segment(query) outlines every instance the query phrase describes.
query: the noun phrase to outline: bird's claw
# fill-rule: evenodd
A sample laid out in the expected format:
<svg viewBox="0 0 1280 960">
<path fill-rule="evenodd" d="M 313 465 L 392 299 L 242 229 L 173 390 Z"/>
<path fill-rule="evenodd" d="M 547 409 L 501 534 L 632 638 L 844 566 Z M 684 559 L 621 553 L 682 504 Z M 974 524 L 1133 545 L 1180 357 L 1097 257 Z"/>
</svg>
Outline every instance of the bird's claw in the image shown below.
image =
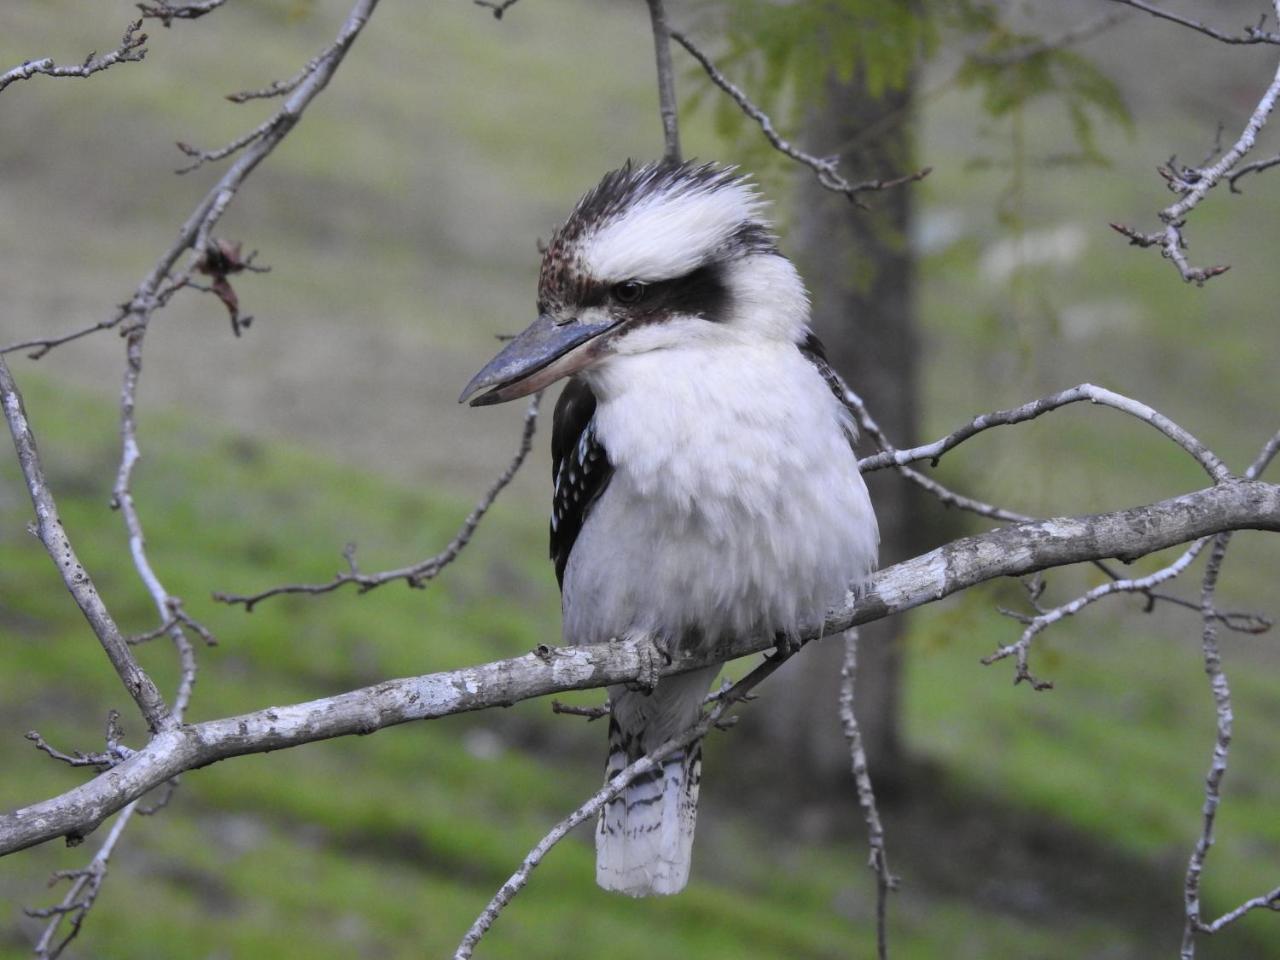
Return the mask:
<svg viewBox="0 0 1280 960">
<path fill-rule="evenodd" d="M 772 656 L 779 660 L 786 660 L 798 652 L 803 644 L 799 637 L 788 634 L 778 634 L 775 638 L 775 645 Z"/>
<path fill-rule="evenodd" d="M 649 643 L 640 645 L 638 652 L 640 663 L 636 678 L 626 686 L 630 690 L 651 694 L 659 682 L 662 665 L 668 666 L 674 661 L 667 643 L 664 639 L 649 637 Z M 660 666 L 659 657 L 662 662 Z"/>
</svg>

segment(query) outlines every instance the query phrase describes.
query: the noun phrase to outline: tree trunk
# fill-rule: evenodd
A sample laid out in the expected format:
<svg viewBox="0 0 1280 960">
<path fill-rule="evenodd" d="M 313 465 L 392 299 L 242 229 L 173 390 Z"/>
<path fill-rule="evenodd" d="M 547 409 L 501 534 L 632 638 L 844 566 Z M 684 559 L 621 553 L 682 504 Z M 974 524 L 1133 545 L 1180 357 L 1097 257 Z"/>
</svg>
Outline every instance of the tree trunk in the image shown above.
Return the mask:
<svg viewBox="0 0 1280 960">
<path fill-rule="evenodd" d="M 893 442 L 910 447 L 918 437 L 918 339 L 914 288 L 916 267 L 910 239 L 914 192 L 909 186 L 867 195 L 870 210 L 863 210 L 806 178 L 788 239 L 813 301 L 813 328 L 825 344 L 830 362 L 864 400 Z M 844 797 L 851 763 L 836 709 L 843 643 L 835 637 L 808 649 L 770 683 L 768 710 L 759 711 L 760 733 L 771 743 L 770 762 L 780 783 L 803 784 L 806 799 Z M 911 86 L 870 97 L 860 76 L 847 83 L 830 82 L 826 103 L 809 118 L 804 144 L 818 157 L 839 153 L 842 173 L 849 181 L 892 176 L 912 170 Z M 855 705 L 873 777 L 881 793 L 892 789 L 902 772 L 899 728 L 902 618 L 895 617 L 862 628 Z M 917 553 L 919 504 L 916 492 L 888 470 L 867 478 L 881 530 L 881 566 Z M 872 451 L 864 441 L 859 452 Z"/>
</svg>

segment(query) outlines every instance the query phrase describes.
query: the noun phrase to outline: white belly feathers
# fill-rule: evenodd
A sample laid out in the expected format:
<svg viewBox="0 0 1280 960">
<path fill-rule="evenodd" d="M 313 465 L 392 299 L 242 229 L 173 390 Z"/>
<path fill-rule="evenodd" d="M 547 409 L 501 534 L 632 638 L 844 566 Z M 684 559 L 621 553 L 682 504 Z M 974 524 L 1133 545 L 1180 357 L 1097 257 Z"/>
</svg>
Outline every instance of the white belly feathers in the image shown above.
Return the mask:
<svg viewBox="0 0 1280 960">
<path fill-rule="evenodd" d="M 811 363 L 792 344 L 775 342 L 699 348 L 698 344 L 611 359 L 589 374 L 597 398 L 596 429 L 616 472 L 589 514 L 568 561 L 563 593 L 565 641 L 590 643 L 641 630 L 676 642 L 696 632 L 709 641 L 725 635 L 795 634 L 815 624 L 874 568 L 879 538 L 874 515 L 847 436 L 848 414 Z"/>
</svg>

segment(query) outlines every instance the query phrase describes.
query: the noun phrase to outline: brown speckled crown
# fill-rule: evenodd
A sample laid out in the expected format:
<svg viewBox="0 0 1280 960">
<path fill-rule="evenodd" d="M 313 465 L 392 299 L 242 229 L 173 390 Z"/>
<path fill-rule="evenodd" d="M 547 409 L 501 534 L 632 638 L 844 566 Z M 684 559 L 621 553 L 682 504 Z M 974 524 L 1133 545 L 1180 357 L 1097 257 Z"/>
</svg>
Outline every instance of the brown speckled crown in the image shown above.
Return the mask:
<svg viewBox="0 0 1280 960">
<path fill-rule="evenodd" d="M 605 175 L 600 182 L 580 199 L 567 219 L 554 233 L 546 249 L 540 270 L 538 307 L 540 312 L 570 305 L 591 306 L 603 303 L 610 285 L 607 279 L 587 276 L 578 253 L 584 238 L 623 216 L 643 200 L 659 196 L 676 197 L 699 191 L 711 192 L 743 180 L 735 169 L 708 162 L 687 161 L 678 165 L 662 161 L 635 166 L 629 159 L 624 166 Z M 749 253 L 777 252 L 776 239 L 766 225 L 753 221 L 743 223 L 726 244 L 709 253 L 708 259 L 726 260 Z"/>
</svg>

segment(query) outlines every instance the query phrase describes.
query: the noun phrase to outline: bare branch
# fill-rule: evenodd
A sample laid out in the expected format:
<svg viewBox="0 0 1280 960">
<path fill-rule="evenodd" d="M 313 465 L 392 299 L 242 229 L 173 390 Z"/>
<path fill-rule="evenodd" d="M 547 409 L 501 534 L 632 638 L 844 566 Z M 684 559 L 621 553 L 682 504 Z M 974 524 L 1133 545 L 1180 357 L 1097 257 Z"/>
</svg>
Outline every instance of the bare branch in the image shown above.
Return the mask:
<svg viewBox="0 0 1280 960">
<path fill-rule="evenodd" d="M 657 665 L 648 640 L 621 639 L 583 647 L 559 648 L 543 645 L 525 656 L 464 669 L 384 682 L 319 700 L 166 729 L 111 771 L 65 794 L 0 816 L 0 855 L 62 836 L 83 837 L 114 811 L 184 771 L 239 755 L 275 750 L 339 736 L 367 734 L 387 726 L 510 704 L 529 698 L 683 672 L 774 648 L 773 637 L 736 637 L 695 652 L 680 653 Z M 852 596 L 804 639 L 826 636 L 934 601 L 987 580 L 1106 557 L 1129 559 L 1229 529 L 1280 530 L 1280 485 L 1248 480 L 1229 480 L 1199 491 L 1146 506 L 1083 517 L 1057 518 L 1016 525 L 965 538 L 878 572 L 858 597 Z"/>
<path fill-rule="evenodd" d="M 1029 670 L 1028 661 L 1030 646 L 1035 636 L 1053 624 L 1077 613 L 1102 598 L 1120 593 L 1150 593 L 1151 588 L 1179 576 L 1195 559 L 1208 542 L 1207 538 L 1197 541 L 1171 564 L 1150 575 L 1140 578 L 1112 580 L 1093 589 L 1065 604 L 1040 613 L 1029 620 L 1026 629 L 1015 643 L 1003 646 L 981 660 L 984 665 L 990 665 L 1012 656 L 1016 657 L 1015 683 L 1027 682 L 1036 690 L 1052 689 L 1053 683 L 1037 679 Z"/>
<path fill-rule="evenodd" d="M 5 362 L 0 357 L 0 399 L 17 451 L 17 455 L 37 517 L 37 535 L 57 567 L 66 585 L 102 646 L 125 687 L 137 704 L 150 729 L 156 732 L 170 724 L 169 711 L 158 689 L 138 663 L 126 640 L 101 599 L 86 569 L 82 566 L 62 525 L 55 502 L 44 475 L 35 440 L 26 415 L 21 396 Z"/>
<path fill-rule="evenodd" d="M 190 0 L 180 3 L 172 3 L 167 0 L 159 0 L 153 3 L 136 3 L 144 18 L 160 19 L 164 27 L 170 28 L 174 19 L 192 20 L 200 18 L 222 6 L 227 0 Z"/>
<path fill-rule="evenodd" d="M 678 42 L 698 61 L 713 83 L 725 92 L 745 114 L 757 123 L 772 146 L 784 155 L 814 171 L 820 184 L 825 188 L 844 195 L 851 201 L 862 206 L 856 195 L 862 192 L 884 190 L 922 179 L 932 171 L 928 167 L 911 174 L 887 180 L 876 179 L 852 184 L 839 173 L 837 157 L 817 158 L 797 148 L 779 134 L 768 115 L 751 101 L 741 89 L 724 76 L 706 54 L 684 34 L 678 31 L 671 31 L 670 36 Z"/>
<path fill-rule="evenodd" d="M 17 81 L 31 78 L 36 75 L 59 77 L 86 78 L 118 63 L 142 61 L 147 53 L 143 45 L 149 40 L 147 34 L 139 32 L 143 23 L 141 19 L 128 24 L 119 47 L 101 57 L 92 52 L 80 65 L 56 65 L 52 57 L 26 62 L 0 75 L 0 91 Z"/>
<path fill-rule="evenodd" d="M 106 768 L 114 765 L 122 758 L 107 753 L 87 754 L 77 750 L 74 754 L 67 754 L 51 746 L 37 731 L 31 730 L 24 736 L 34 744 L 36 748 L 58 761 L 73 767 L 91 766 L 97 768 Z"/>
<path fill-rule="evenodd" d="M 936 498 L 946 506 L 965 510 L 988 518 L 1010 523 L 1031 522 L 1037 518 L 1012 511 L 959 494 L 908 466 L 892 463 L 893 468 L 902 476 Z M 898 452 L 869 411 L 861 397 L 843 384 L 843 397 L 854 412 L 860 427 L 884 453 L 896 456 Z M 862 472 L 871 472 L 862 464 L 871 458 L 864 458 L 858 463 Z"/>
<path fill-rule="evenodd" d="M 1192 267 L 1186 256 L 1183 229 L 1187 215 L 1200 204 L 1211 189 L 1235 171 L 1240 162 L 1254 147 L 1258 133 L 1266 123 L 1280 95 L 1280 66 L 1260 99 L 1238 139 L 1213 165 L 1198 167 L 1181 167 L 1172 160 L 1158 170 L 1170 189 L 1181 196 L 1179 200 L 1158 213 L 1165 226 L 1161 231 L 1144 233 L 1120 224 L 1110 225 L 1129 240 L 1131 244 L 1142 247 L 1159 247 L 1164 257 L 1174 263 L 1185 281 L 1203 285 L 1207 280 L 1226 272 L 1227 266 L 1204 268 Z M 1230 40 L 1192 21 L 1188 21 L 1135 0 L 1116 0 L 1192 27 L 1227 42 L 1280 42 L 1280 35 L 1265 33 L 1259 28 L 1246 30 L 1246 35 L 1267 39 Z M 1255 164 L 1240 171 L 1239 176 L 1265 168 L 1270 164 Z M 1280 20 L 1280 0 L 1274 0 L 1276 15 Z M 1235 176 L 1227 180 L 1234 190 Z"/>
<path fill-rule="evenodd" d="M 1084 401 L 1114 408 L 1129 414 L 1154 427 L 1189 453 L 1216 482 L 1230 478 L 1230 472 L 1217 456 L 1186 430 L 1145 404 L 1101 387 L 1086 383 L 1014 408 L 981 415 L 942 439 L 908 450 L 886 452 L 862 459 L 859 463 L 860 470 L 865 473 L 891 466 L 928 460 L 935 465 L 942 455 L 973 436 L 995 426 L 1014 424 L 1033 419 L 1065 405 Z"/>
<path fill-rule="evenodd" d="M 551 703 L 552 712 L 556 714 L 579 716 L 585 717 L 590 722 L 610 715 L 610 707 L 608 703 L 598 706 L 578 706 L 566 704 L 553 699 Z"/>
<path fill-rule="evenodd" d="M 670 52 L 670 38 L 675 35 L 668 27 L 662 0 L 646 0 L 649 9 L 655 48 L 660 114 L 664 140 L 664 160 L 673 164 L 681 162 L 681 151 L 678 126 L 678 113 L 674 82 L 674 73 Z"/>
<path fill-rule="evenodd" d="M 472 0 L 475 5 L 491 10 L 495 19 L 501 20 L 508 9 L 513 6 L 519 1 L 517 0 Z"/>
<path fill-rule="evenodd" d="M 1154 16 L 1183 26 L 1227 44 L 1245 45 L 1262 43 L 1271 44 L 1280 44 L 1280 34 L 1263 30 L 1260 26 L 1245 26 L 1239 35 L 1226 34 L 1195 20 L 1188 18 L 1141 0 L 1111 0 L 1115 3 L 1121 3 Z"/>
<path fill-rule="evenodd" d="M 721 727 L 723 714 L 734 705 L 748 698 L 747 694 L 781 665 L 788 658 L 780 653 L 767 658 L 746 676 L 718 695 L 716 704 L 692 726 L 661 744 L 623 769 L 600 790 L 559 823 L 531 850 L 515 873 L 505 882 L 466 933 L 454 956 L 454 960 L 469 960 L 480 938 L 486 933 L 503 910 L 527 883 L 532 872 L 554 845 L 564 838 L 573 828 L 595 816 L 608 802 L 621 794 L 630 783 L 653 768 L 670 754 L 702 738 L 714 727 Z"/>
<path fill-rule="evenodd" d="M 322 63 L 309 73 L 285 101 L 270 121 L 270 129 L 253 141 L 200 201 L 179 230 L 177 239 L 162 255 L 131 297 L 111 318 L 62 336 L 32 339 L 6 347 L 0 353 L 33 348 L 32 358 L 37 359 L 55 347 L 101 330 L 119 327 L 123 322 L 126 329 L 148 323 L 153 312 L 188 281 L 191 272 L 207 253 L 212 232 L 245 180 L 291 131 L 315 97 L 324 89 L 377 6 L 378 0 L 356 0 L 335 41 L 321 57 Z M 193 253 L 192 265 L 176 280 L 170 276 L 178 261 L 188 249 Z M 166 6 L 171 12 L 201 6 L 193 4 L 182 8 Z"/>
<path fill-rule="evenodd" d="M 1200 925 L 1197 931 L 1208 934 L 1212 934 L 1233 923 L 1252 910 L 1264 908 L 1280 912 L 1280 886 L 1265 894 L 1250 899 L 1210 923 Z"/>
<path fill-rule="evenodd" d="M 1202 829 L 1190 859 L 1184 883 L 1186 919 L 1182 942 L 1181 958 L 1189 960 L 1194 957 L 1196 933 L 1201 931 L 1200 877 L 1210 848 L 1214 841 L 1214 831 L 1217 809 L 1221 800 L 1221 783 L 1227 769 L 1233 724 L 1233 714 L 1229 684 L 1222 666 L 1216 631 L 1216 621 L 1208 613 L 1212 611 L 1219 572 L 1230 538 L 1225 532 L 1215 538 L 1204 576 L 1202 594 L 1202 606 L 1206 613 L 1203 623 L 1202 642 L 1205 671 L 1209 678 L 1217 716 L 1216 735 L 1211 764 L 1205 780 L 1205 798 L 1202 811 Z"/>
<path fill-rule="evenodd" d="M 1237 167 L 1227 179 L 1231 192 L 1239 194 L 1243 192 L 1237 186 L 1237 181 L 1248 174 L 1263 172 L 1280 164 L 1280 155 L 1261 161 L 1256 161 Z"/>
<path fill-rule="evenodd" d="M 1217 810 L 1221 800 L 1221 784 L 1227 770 L 1234 718 L 1229 684 L 1223 668 L 1216 630 L 1218 619 L 1215 600 L 1219 574 L 1231 537 L 1229 531 L 1216 535 L 1202 584 L 1201 603 L 1203 625 L 1202 632 L 1202 650 L 1206 673 L 1209 678 L 1217 719 L 1215 741 L 1210 768 L 1206 776 L 1201 832 L 1190 858 L 1184 882 L 1184 892 L 1186 919 L 1183 932 L 1181 960 L 1193 960 L 1195 952 L 1195 937 L 1197 933 L 1214 934 L 1254 909 L 1266 908 L 1280 911 L 1280 887 L 1249 900 L 1210 923 L 1203 922 L 1201 914 L 1200 883 L 1206 859 L 1213 844 Z M 1263 472 L 1280 449 L 1280 431 L 1264 445 L 1246 472 L 1246 478 L 1252 480 Z"/>
<path fill-rule="evenodd" d="M 268 99 L 283 95 L 293 91 L 309 76 L 334 54 L 336 48 L 342 41 L 340 36 L 335 42 L 310 60 L 292 77 L 283 81 L 276 81 L 261 89 L 240 92 L 227 95 L 226 99 L 237 104 L 256 99 Z M 517 0 L 509 0 L 511 4 Z"/>
<path fill-rule="evenodd" d="M 869 856 L 868 865 L 876 873 L 877 903 L 876 913 L 877 951 L 879 960 L 887 960 L 888 953 L 887 930 L 887 901 L 889 892 L 898 888 L 898 878 L 891 873 L 888 862 L 884 831 L 879 815 L 855 708 L 855 681 L 857 669 L 858 630 L 854 628 L 846 632 L 844 655 L 842 666 L 839 711 L 844 732 L 850 744 L 851 763 L 859 801 L 868 831 Z"/>
<path fill-rule="evenodd" d="M 421 589 L 459 555 L 468 544 L 479 524 L 500 493 L 512 480 L 530 451 L 535 430 L 542 393 L 538 392 L 527 408 L 517 452 L 511 461 L 472 510 L 457 533 L 444 550 L 429 558 L 407 567 L 371 574 L 360 572 L 356 564 L 354 545 L 350 544 L 344 552 L 349 570 L 337 573 L 332 580 L 323 584 L 290 584 L 276 587 L 251 595 L 241 595 L 218 592 L 213 595 L 216 600 L 230 604 L 243 604 L 247 613 L 251 612 L 256 604 L 271 597 L 286 594 L 319 594 L 331 592 L 348 583 L 358 584 L 361 594 L 393 581 L 403 580 L 411 587 Z"/>
<path fill-rule="evenodd" d="M 34 956 L 39 960 L 55 960 L 78 934 L 85 919 L 95 903 L 106 875 L 108 864 L 121 835 L 138 808 L 138 801 L 133 801 L 122 809 L 103 843 L 86 868 L 72 871 L 60 871 L 54 875 L 54 881 L 67 878 L 72 883 L 63 899 L 54 907 L 26 910 L 27 915 L 36 918 L 48 918 L 49 922 L 35 945 Z M 70 920 L 71 927 L 62 939 L 54 942 L 58 931 L 66 918 Z"/>
</svg>

